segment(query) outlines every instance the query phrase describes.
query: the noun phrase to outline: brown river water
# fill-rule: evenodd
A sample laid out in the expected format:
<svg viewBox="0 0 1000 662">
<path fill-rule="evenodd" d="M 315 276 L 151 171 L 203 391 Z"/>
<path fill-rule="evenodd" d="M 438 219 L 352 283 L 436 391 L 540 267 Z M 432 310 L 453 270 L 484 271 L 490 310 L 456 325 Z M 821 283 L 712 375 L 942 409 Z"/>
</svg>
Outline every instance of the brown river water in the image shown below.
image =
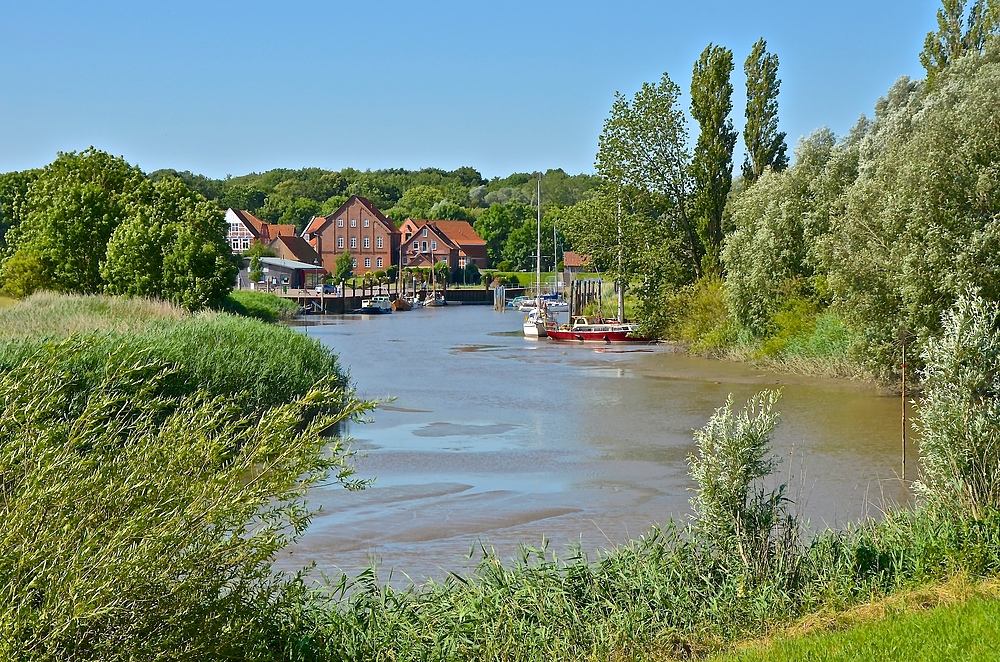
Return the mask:
<svg viewBox="0 0 1000 662">
<path fill-rule="evenodd" d="M 422 581 L 472 569 L 470 551 L 483 545 L 510 559 L 522 544 L 537 547 L 545 541 L 550 552 L 564 558 L 575 543 L 593 554 L 644 535 L 652 525 L 688 516 L 692 485 L 685 458 L 694 451 L 693 434 L 731 394 L 738 406 L 762 388 L 781 388 L 781 421 L 774 437 L 774 453 L 782 458 L 779 476 L 813 531 L 879 515 L 886 504 L 909 501 L 911 495 L 901 481 L 901 400 L 855 383 L 765 372 L 748 365 L 689 357 L 665 345 L 584 346 L 522 337 L 520 312 L 497 312 L 487 306 L 451 306 L 374 316 L 325 316 L 309 320 L 299 329 L 337 351 L 362 398 L 395 398 L 374 412 L 370 423 L 350 426 L 359 477 L 375 479 L 370 489 L 353 493 L 336 486 L 314 488 L 310 505 L 320 509 L 302 538 L 277 559 L 276 567 L 294 571 L 314 561 L 322 573 L 355 575 L 376 559 L 382 579 Z M 916 468 L 917 450 L 911 442 L 907 448 L 907 479 Z"/>
</svg>

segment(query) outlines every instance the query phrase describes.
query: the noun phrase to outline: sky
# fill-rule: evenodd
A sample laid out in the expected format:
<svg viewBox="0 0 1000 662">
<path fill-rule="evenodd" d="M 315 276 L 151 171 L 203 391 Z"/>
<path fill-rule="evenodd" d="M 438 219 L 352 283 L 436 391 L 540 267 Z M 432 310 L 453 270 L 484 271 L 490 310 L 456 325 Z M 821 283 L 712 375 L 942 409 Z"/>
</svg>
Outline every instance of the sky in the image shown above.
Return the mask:
<svg viewBox="0 0 1000 662">
<path fill-rule="evenodd" d="M 733 123 L 742 128 L 745 99 L 743 61 L 761 36 L 780 61 L 779 125 L 792 149 L 799 138 L 825 126 L 843 136 L 901 76 L 924 78 L 918 56 L 927 32 L 934 29 L 939 0 L 657 0 L 496 2 L 339 0 L 117 2 L 99 1 L 0 0 L 0 173 L 39 167 L 52 162 L 58 153 L 94 147 L 118 155 L 147 172 L 168 168 L 220 178 L 279 168 L 476 168 L 487 178 L 559 168 L 570 174 L 592 173 L 598 138 L 617 91 L 631 98 L 644 82 L 656 83 L 664 72 L 687 92 L 694 63 L 709 42 L 733 50 Z"/>
</svg>

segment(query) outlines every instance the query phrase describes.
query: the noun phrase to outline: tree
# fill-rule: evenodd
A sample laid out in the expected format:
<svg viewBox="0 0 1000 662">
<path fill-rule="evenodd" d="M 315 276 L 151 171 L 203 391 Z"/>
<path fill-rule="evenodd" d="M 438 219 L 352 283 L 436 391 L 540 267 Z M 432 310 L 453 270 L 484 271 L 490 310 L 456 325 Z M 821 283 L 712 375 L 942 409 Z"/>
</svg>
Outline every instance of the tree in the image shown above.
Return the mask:
<svg viewBox="0 0 1000 662">
<path fill-rule="evenodd" d="M 732 182 L 732 157 L 737 137 L 729 116 L 732 108 L 732 86 L 730 78 L 733 67 L 732 51 L 709 43 L 694 67 L 691 86 L 691 112 L 700 127 L 691 165 L 694 193 L 691 201 L 703 254 L 701 267 L 704 274 L 717 276 L 721 274 L 720 253 L 724 236 L 723 213 Z"/>
<path fill-rule="evenodd" d="M 755 43 L 744 65 L 747 83 L 746 122 L 744 129 L 744 139 L 746 154 L 742 168 L 743 177 L 747 186 L 753 184 L 768 167 L 779 172 L 788 166 L 786 153 L 787 147 L 785 140 L 786 134 L 778 131 L 778 95 L 781 81 L 777 77 L 778 55 L 766 53 L 766 41 L 762 38 Z"/>
<path fill-rule="evenodd" d="M 473 225 L 476 232 L 486 243 L 487 253 L 490 263 L 495 265 L 503 260 L 503 252 L 511 232 L 526 220 L 535 216 L 535 211 L 526 204 L 518 202 L 512 202 L 505 204 L 493 204 L 479 216 Z"/>
<path fill-rule="evenodd" d="M 108 293 L 163 298 L 192 310 L 221 305 L 232 286 L 237 270 L 225 238 L 225 220 L 217 208 L 176 178 L 166 178 L 154 184 L 147 182 L 128 211 L 128 216 L 116 229 L 108 242 L 105 259 L 100 267 Z"/>
<path fill-rule="evenodd" d="M 335 266 L 333 276 L 335 282 L 339 283 L 344 282 L 352 278 L 353 272 L 353 259 L 350 252 L 345 252 L 338 256 L 335 262 Z"/>
<path fill-rule="evenodd" d="M 606 182 L 605 198 L 616 199 L 627 209 L 643 209 L 654 214 L 666 233 L 677 238 L 672 247 L 679 248 L 694 274 L 700 277 L 702 248 L 695 225 L 688 215 L 689 197 L 691 188 L 690 165 L 684 114 L 676 105 L 680 95 L 680 88 L 664 72 L 658 84 L 645 83 L 630 101 L 618 92 L 600 136 L 595 165 L 596 171 Z M 612 222 L 612 231 L 615 223 L 615 216 L 603 216 Z M 615 236 L 615 232 L 606 232 L 606 236 Z"/>
<path fill-rule="evenodd" d="M 123 218 L 141 184 L 147 180 L 141 171 L 118 157 L 91 148 L 82 152 L 60 153 L 55 161 L 43 169 L 28 190 L 24 217 L 17 231 L 13 249 L 27 251 L 39 261 L 44 279 L 52 288 L 60 291 L 90 293 L 100 292 L 104 285 L 99 269 L 110 237 Z"/>
<path fill-rule="evenodd" d="M 926 71 L 928 84 L 933 85 L 939 73 L 964 54 L 970 52 L 981 53 L 988 38 L 1000 31 L 1000 0 L 974 0 L 972 6 L 967 9 L 967 0 L 942 0 L 942 6 L 937 13 L 938 30 L 927 34 L 923 51 L 920 54 L 920 60 Z"/>
</svg>

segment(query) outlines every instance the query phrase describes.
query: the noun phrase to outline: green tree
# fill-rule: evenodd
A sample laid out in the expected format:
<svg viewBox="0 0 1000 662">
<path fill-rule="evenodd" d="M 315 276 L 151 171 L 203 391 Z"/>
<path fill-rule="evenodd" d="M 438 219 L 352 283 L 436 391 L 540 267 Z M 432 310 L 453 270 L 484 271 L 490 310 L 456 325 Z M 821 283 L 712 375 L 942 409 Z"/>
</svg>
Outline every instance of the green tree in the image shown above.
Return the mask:
<svg viewBox="0 0 1000 662">
<path fill-rule="evenodd" d="M 965 0 L 942 0 L 942 6 L 937 13 L 937 32 L 929 32 L 926 37 L 924 48 L 920 54 L 920 60 L 926 71 L 928 84 L 933 85 L 939 73 L 965 53 L 981 53 L 988 38 L 1000 31 L 1000 0 L 975 0 L 970 8 Z"/>
<path fill-rule="evenodd" d="M 781 80 L 777 77 L 778 56 L 767 52 L 765 39 L 761 38 L 754 45 L 744 64 L 747 85 L 746 120 L 743 133 L 746 152 L 742 171 L 746 186 L 753 184 L 768 167 L 779 172 L 788 166 L 786 153 L 787 147 L 785 140 L 786 134 L 778 131 L 778 97 Z"/>
<path fill-rule="evenodd" d="M 123 218 L 135 194 L 146 178 L 140 170 L 121 159 L 91 148 L 79 153 L 60 153 L 55 161 L 44 168 L 29 189 L 25 206 L 26 212 L 18 230 L 14 249 L 27 251 L 40 261 L 45 280 L 54 290 L 71 292 L 94 293 L 101 291 L 104 285 L 100 272 L 100 263 L 104 258 L 110 237 Z"/>
<path fill-rule="evenodd" d="M 723 213 L 732 182 L 732 157 L 737 137 L 730 118 L 732 106 L 732 86 L 730 79 L 733 66 L 732 52 L 728 49 L 710 44 L 703 52 L 694 67 L 691 86 L 691 112 L 700 127 L 691 165 L 693 180 L 693 194 L 691 202 L 703 254 L 701 267 L 704 274 L 718 276 L 721 272 L 720 254 L 725 232 L 723 226 Z"/>
<path fill-rule="evenodd" d="M 663 227 L 661 234 L 677 238 L 669 243 L 672 249 L 678 249 L 694 274 L 700 277 L 702 249 L 695 224 L 688 214 L 689 198 L 692 184 L 684 113 L 676 106 L 681 91 L 665 72 L 657 84 L 644 83 L 631 101 L 617 92 L 609 115 L 604 124 L 595 163 L 596 172 L 606 181 L 605 198 L 616 199 L 627 209 L 642 209 L 653 213 Z M 613 225 L 605 237 L 617 237 L 615 216 L 602 214 Z M 643 245 L 653 239 L 640 238 Z"/>
<path fill-rule="evenodd" d="M 225 238 L 225 220 L 216 207 L 175 178 L 166 178 L 154 184 L 146 183 L 138 201 L 129 208 L 127 219 L 117 227 L 106 247 L 106 258 L 100 268 L 108 293 L 164 298 L 191 310 L 220 306 L 231 288 L 237 271 Z"/>
<path fill-rule="evenodd" d="M 338 256 L 335 262 L 335 266 L 333 276 L 335 282 L 340 283 L 344 282 L 352 278 L 353 274 L 353 258 L 349 252 L 345 252 Z"/>
</svg>

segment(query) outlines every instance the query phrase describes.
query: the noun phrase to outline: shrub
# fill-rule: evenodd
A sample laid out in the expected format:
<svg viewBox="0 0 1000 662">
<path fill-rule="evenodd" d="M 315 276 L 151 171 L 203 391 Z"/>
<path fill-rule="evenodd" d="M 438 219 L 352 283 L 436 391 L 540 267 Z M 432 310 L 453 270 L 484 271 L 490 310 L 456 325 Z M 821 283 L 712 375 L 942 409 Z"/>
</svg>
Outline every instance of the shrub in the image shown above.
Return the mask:
<svg viewBox="0 0 1000 662">
<path fill-rule="evenodd" d="M 942 316 L 943 336 L 928 341 L 923 352 L 924 367 L 922 374 L 924 393 L 920 406 L 917 426 L 921 435 L 921 479 L 914 483 L 914 490 L 922 499 L 955 515 L 968 514 L 977 518 L 987 509 L 1000 510 L 1000 307 L 977 296 L 966 295 L 959 298 L 954 308 Z"/>
<path fill-rule="evenodd" d="M 273 554 L 299 535 L 310 518 L 304 502 L 306 489 L 329 476 L 349 487 L 356 486 L 343 443 L 323 437 L 321 431 L 366 409 L 333 382 L 322 382 L 298 400 L 249 417 L 227 399 L 201 390 L 175 397 L 167 395 L 176 368 L 139 348 L 120 349 L 108 357 L 96 379 L 82 378 L 65 366 L 105 349 L 96 337 L 43 344 L 0 374 L 0 595 L 0 658 L 19 660 L 253 659 L 271 660 L 290 656 L 302 591 L 301 583 L 271 570 Z M 336 416 L 311 418 L 316 410 L 337 411 Z"/>
<path fill-rule="evenodd" d="M 269 293 L 246 290 L 234 290 L 228 296 L 222 307 L 225 311 L 238 315 L 255 318 L 268 322 L 289 321 L 300 313 L 300 306 L 293 301 Z"/>
</svg>

